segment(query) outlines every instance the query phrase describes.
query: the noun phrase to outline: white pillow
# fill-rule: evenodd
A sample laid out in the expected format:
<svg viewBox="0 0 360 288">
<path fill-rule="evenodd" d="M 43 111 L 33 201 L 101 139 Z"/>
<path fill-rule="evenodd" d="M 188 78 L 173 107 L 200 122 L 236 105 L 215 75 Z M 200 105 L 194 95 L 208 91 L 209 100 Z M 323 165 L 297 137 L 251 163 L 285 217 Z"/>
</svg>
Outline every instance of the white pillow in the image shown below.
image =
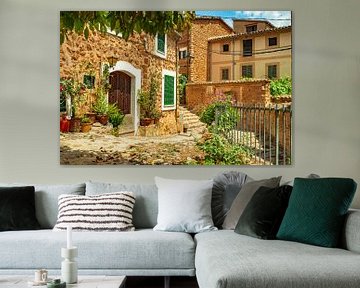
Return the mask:
<svg viewBox="0 0 360 288">
<path fill-rule="evenodd" d="M 64 230 L 70 225 L 74 231 L 133 231 L 134 227 L 132 221 L 132 213 L 135 202 L 135 197 L 133 193 L 125 191 L 123 192 L 108 193 L 97 195 L 88 196 L 68 195 L 64 194 L 59 196 L 58 200 L 59 210 L 57 222 L 53 230 L 57 231 Z"/>
<path fill-rule="evenodd" d="M 213 222 L 211 212 L 211 204 L 213 180 L 204 180 L 200 181 L 192 180 L 184 180 L 166 179 L 158 177 L 155 177 L 155 182 L 158 189 L 158 211 L 157 224 L 154 228 L 154 230 L 183 232 L 194 233 L 217 230 Z"/>
</svg>

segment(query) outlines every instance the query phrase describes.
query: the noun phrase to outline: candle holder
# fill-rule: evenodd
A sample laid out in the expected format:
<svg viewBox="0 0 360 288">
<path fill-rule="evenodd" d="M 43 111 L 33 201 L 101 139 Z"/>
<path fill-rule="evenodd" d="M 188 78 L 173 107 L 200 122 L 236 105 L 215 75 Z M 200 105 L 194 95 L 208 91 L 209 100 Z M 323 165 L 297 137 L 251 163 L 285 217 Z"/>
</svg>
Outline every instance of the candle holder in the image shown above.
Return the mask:
<svg viewBox="0 0 360 288">
<path fill-rule="evenodd" d="M 61 279 L 68 284 L 78 283 L 77 282 L 78 274 L 77 263 L 75 260 L 75 256 L 76 258 L 78 254 L 78 250 L 77 247 L 72 247 L 70 248 L 61 248 L 61 255 L 64 259 L 61 264 Z"/>
</svg>

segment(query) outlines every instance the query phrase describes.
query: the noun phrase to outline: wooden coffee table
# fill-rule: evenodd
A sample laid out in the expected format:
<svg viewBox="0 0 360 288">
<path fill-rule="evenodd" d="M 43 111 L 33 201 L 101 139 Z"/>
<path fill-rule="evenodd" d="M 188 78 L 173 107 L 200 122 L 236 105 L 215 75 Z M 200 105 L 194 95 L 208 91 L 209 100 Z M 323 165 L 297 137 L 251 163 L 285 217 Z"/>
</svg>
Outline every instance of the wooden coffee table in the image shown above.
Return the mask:
<svg viewBox="0 0 360 288">
<path fill-rule="evenodd" d="M 67 284 L 67 288 L 124 288 L 125 286 L 126 276 L 90 276 L 82 275 L 78 277 L 78 284 Z M 43 288 L 47 285 L 41 286 L 34 286 L 28 285 L 28 282 L 33 280 L 32 276 L 4 276 L 0 275 L 0 288 L 19 288 L 30 287 Z M 57 277 L 48 276 L 52 279 L 58 278 Z"/>
</svg>

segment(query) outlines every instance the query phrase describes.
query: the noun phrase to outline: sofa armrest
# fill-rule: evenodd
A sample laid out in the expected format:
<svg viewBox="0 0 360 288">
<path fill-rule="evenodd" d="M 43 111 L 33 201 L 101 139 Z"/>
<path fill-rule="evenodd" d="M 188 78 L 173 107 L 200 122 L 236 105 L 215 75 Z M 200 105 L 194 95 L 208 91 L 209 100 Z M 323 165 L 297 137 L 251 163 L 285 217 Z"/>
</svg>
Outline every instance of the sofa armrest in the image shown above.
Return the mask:
<svg viewBox="0 0 360 288">
<path fill-rule="evenodd" d="M 343 248 L 347 249 L 347 250 L 355 252 L 360 253 L 360 210 L 349 210 L 349 211 L 346 217 L 344 225 L 343 238 Z"/>
</svg>

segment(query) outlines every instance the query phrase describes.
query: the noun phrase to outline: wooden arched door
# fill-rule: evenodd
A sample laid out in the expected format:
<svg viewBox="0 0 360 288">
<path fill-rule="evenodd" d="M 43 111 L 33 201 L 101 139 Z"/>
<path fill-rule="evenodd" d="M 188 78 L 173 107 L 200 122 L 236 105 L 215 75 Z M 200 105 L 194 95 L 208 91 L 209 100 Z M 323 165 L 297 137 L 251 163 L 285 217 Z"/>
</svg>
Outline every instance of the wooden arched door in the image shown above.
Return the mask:
<svg viewBox="0 0 360 288">
<path fill-rule="evenodd" d="M 111 87 L 109 93 L 109 103 L 116 104 L 121 111 L 125 114 L 131 114 L 131 77 L 125 73 L 120 71 L 115 71 L 110 74 L 110 81 Z"/>
</svg>

